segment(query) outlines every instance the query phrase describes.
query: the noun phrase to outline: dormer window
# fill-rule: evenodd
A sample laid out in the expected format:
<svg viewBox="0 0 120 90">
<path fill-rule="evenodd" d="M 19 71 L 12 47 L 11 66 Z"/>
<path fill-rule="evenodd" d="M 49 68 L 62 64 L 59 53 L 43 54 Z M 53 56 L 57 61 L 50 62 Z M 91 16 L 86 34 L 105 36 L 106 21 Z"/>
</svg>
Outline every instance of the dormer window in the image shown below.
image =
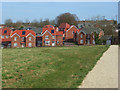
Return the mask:
<svg viewBox="0 0 120 90">
<path fill-rule="evenodd" d="M 7 33 L 7 29 L 6 31 L 5 29 L 4 34 Z"/>
<path fill-rule="evenodd" d="M 54 30 L 51 30 L 51 33 L 54 33 Z"/>
<path fill-rule="evenodd" d="M 52 26 L 49 27 L 52 28 Z"/>
<path fill-rule="evenodd" d="M 25 35 L 25 31 L 22 31 L 22 35 Z"/>
</svg>

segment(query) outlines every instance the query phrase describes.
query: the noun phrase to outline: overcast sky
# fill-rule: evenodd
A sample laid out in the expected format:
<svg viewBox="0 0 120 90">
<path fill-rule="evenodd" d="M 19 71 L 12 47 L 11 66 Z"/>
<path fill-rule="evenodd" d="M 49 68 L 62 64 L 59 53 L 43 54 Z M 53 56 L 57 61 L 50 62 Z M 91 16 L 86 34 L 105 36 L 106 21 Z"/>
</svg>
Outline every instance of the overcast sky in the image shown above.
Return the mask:
<svg viewBox="0 0 120 90">
<path fill-rule="evenodd" d="M 108 19 L 116 19 L 116 15 L 118 15 L 118 3 L 116 2 L 3 2 L 2 5 L 2 23 L 7 19 L 12 19 L 14 21 L 20 20 L 25 21 L 25 19 L 29 19 L 31 21 L 35 19 L 40 20 L 42 18 L 43 20 L 48 18 L 49 19 L 51 20 L 56 18 L 56 16 L 60 15 L 60 14 L 68 12 L 74 14 L 76 14 L 79 18 L 81 20 L 89 19 L 94 16 L 100 15 L 101 16 L 105 16 L 107 20 Z"/>
</svg>

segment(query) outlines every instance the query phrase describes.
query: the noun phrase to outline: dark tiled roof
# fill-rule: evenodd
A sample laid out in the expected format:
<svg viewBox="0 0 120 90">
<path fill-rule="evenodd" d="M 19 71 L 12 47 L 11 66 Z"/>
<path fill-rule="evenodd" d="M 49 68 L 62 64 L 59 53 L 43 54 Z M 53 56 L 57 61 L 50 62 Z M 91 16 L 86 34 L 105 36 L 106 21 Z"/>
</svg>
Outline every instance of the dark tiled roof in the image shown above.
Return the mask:
<svg viewBox="0 0 120 90">
<path fill-rule="evenodd" d="M 100 38 L 103 40 L 111 40 L 112 39 L 112 35 L 105 35 Z"/>
<path fill-rule="evenodd" d="M 38 33 L 41 33 L 42 32 L 42 28 L 31 27 L 27 27 L 23 29 L 25 30 L 29 30 L 27 29 L 32 30 L 37 34 Z"/>
<path fill-rule="evenodd" d="M 100 33 L 100 31 L 103 31 L 99 28 L 94 27 L 86 26 L 88 27 L 83 27 L 81 30 L 85 32 L 87 34 L 91 34 L 93 32 Z"/>
</svg>

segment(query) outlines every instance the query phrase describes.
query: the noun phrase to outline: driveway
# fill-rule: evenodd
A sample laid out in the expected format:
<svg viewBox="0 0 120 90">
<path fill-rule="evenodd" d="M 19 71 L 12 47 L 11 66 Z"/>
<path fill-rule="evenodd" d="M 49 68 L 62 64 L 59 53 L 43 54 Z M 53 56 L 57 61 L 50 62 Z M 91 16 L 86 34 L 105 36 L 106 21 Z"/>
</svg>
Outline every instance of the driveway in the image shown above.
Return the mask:
<svg viewBox="0 0 120 90">
<path fill-rule="evenodd" d="M 110 47 L 103 55 L 92 70 L 90 71 L 83 81 L 80 87 L 79 85 L 79 88 L 118 88 L 118 46 L 116 45 L 111 45 Z"/>
</svg>

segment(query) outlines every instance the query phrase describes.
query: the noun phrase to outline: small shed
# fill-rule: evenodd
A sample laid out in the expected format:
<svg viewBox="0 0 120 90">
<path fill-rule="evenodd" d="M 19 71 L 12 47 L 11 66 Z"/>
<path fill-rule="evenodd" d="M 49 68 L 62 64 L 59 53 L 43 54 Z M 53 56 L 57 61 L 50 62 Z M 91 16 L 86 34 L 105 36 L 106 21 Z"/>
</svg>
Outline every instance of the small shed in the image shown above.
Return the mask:
<svg viewBox="0 0 120 90">
<path fill-rule="evenodd" d="M 105 35 L 101 37 L 101 39 L 103 42 L 103 44 L 110 45 L 112 44 L 112 35 Z"/>
</svg>

